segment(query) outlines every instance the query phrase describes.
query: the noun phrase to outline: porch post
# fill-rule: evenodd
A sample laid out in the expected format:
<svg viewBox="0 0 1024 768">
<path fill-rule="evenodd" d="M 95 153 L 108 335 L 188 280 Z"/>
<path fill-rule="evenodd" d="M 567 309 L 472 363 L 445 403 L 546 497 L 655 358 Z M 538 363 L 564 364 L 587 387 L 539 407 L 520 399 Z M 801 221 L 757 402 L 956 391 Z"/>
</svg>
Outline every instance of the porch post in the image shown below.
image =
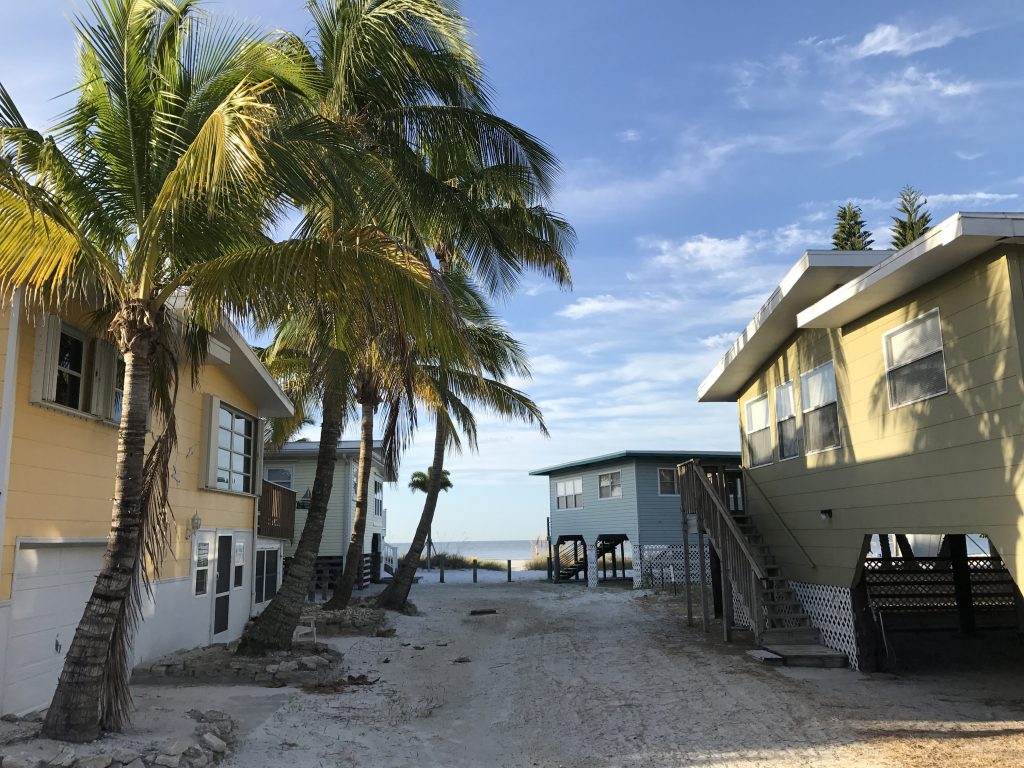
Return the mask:
<svg viewBox="0 0 1024 768">
<path fill-rule="evenodd" d="M 701 593 L 702 626 L 704 631 L 708 632 L 710 628 L 709 606 L 707 596 L 707 576 L 704 559 L 705 540 L 702 530 L 698 529 L 698 546 L 697 557 L 700 576 Z"/>
<path fill-rule="evenodd" d="M 592 589 L 598 587 L 599 583 L 598 572 L 598 563 L 596 555 L 596 545 L 588 544 L 585 545 L 584 554 L 588 588 Z"/>
<path fill-rule="evenodd" d="M 723 638 L 725 642 L 731 642 L 731 632 L 733 617 L 732 584 L 728 567 L 725 561 L 721 561 L 721 573 L 720 584 L 722 601 L 722 612 Z"/>
<path fill-rule="evenodd" d="M 688 511 L 687 496 L 690 487 L 686 482 L 686 471 L 682 465 L 677 465 L 677 482 L 680 492 L 680 506 L 682 522 L 682 534 L 683 544 L 687 614 L 687 626 L 693 626 L 693 612 L 691 582 L 691 567 L 689 549 Z"/>
<path fill-rule="evenodd" d="M 960 630 L 965 634 L 973 634 L 976 627 L 971 587 L 970 572 L 967 556 L 966 539 L 965 534 L 947 534 L 947 538 L 953 574 L 954 587 L 959 618 Z"/>
<path fill-rule="evenodd" d="M 717 551 L 714 546 L 709 546 L 709 551 L 712 593 L 713 607 L 713 614 L 716 618 L 723 615 L 724 593 L 724 585 L 725 581 L 723 577 L 722 570 L 723 565 Z"/>
<path fill-rule="evenodd" d="M 556 583 L 560 581 L 560 551 L 561 543 L 557 541 L 554 545 L 554 558 L 552 563 L 553 573 L 554 574 L 553 579 Z"/>
<path fill-rule="evenodd" d="M 613 579 L 617 578 L 617 565 L 616 561 L 617 553 L 617 547 L 613 546 L 611 551 L 612 569 L 612 575 Z"/>
</svg>

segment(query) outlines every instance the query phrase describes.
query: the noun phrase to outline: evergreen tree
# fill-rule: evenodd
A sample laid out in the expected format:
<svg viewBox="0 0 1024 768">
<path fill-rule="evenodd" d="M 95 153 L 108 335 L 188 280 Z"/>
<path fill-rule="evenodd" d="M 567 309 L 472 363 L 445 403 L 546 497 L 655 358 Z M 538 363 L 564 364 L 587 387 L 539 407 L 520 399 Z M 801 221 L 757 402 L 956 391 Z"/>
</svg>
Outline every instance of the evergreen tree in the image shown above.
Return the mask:
<svg viewBox="0 0 1024 768">
<path fill-rule="evenodd" d="M 901 191 L 897 208 L 898 215 L 892 217 L 893 224 L 892 235 L 892 249 L 900 249 L 908 245 L 930 229 L 931 215 L 924 207 L 927 202 L 918 191 L 908 184 Z"/>
<path fill-rule="evenodd" d="M 870 250 L 873 242 L 872 234 L 866 227 L 860 207 L 849 202 L 845 205 L 840 207 L 837 212 L 835 222 L 835 229 L 832 240 L 833 244 L 833 250 Z"/>
</svg>

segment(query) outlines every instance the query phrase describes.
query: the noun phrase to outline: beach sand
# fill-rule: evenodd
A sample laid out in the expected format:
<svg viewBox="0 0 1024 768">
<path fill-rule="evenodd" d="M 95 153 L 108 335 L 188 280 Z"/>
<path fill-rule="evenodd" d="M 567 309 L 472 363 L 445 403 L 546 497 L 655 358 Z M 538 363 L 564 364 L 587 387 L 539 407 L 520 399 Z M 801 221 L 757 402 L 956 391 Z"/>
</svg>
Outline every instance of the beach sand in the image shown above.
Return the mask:
<svg viewBox="0 0 1024 768">
<path fill-rule="evenodd" d="M 848 670 L 790 670 L 764 667 L 748 659 L 743 642 L 730 645 L 685 624 L 681 598 L 647 595 L 612 586 L 590 591 L 580 584 L 553 585 L 536 579 L 512 583 L 417 585 L 411 595 L 421 615 L 391 615 L 396 637 L 328 638 L 343 654 L 353 674 L 366 674 L 378 683 L 326 695 L 296 693 L 269 718 L 246 735 L 240 748 L 221 768 L 318 768 L 322 766 L 501 768 L 567 768 L 715 766 L 1017 766 L 1024 751 L 1024 713 L 1019 686 L 1020 669 L 937 670 L 916 676 L 865 675 Z M 496 614 L 471 617 L 470 610 L 490 608 Z"/>
</svg>

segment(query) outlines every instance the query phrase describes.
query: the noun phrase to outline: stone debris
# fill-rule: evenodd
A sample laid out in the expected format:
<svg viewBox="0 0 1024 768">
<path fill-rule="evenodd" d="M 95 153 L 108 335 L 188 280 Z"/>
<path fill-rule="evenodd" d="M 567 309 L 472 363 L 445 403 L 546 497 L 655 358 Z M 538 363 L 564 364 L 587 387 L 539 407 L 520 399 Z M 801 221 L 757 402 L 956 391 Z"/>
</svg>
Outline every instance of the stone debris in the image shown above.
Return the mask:
<svg viewBox="0 0 1024 768">
<path fill-rule="evenodd" d="M 253 684 L 274 687 L 331 683 L 342 678 L 342 653 L 321 645 L 300 644 L 290 651 L 271 652 L 262 657 L 243 657 L 235 655 L 233 646 L 220 645 L 178 652 L 139 666 L 133 672 L 132 682 L 163 683 L 178 683 L 182 681 L 225 684 Z"/>
<path fill-rule="evenodd" d="M 385 628 L 386 615 L 383 609 L 374 608 L 357 604 L 354 604 L 345 609 L 328 611 L 317 605 L 307 605 L 303 610 L 300 623 L 307 624 L 311 621 L 315 622 L 318 632 L 326 634 L 352 634 L 374 636 Z"/>
<path fill-rule="evenodd" d="M 226 757 L 235 741 L 236 724 L 229 715 L 221 711 L 192 709 L 187 715 L 197 721 L 194 737 L 173 739 L 159 746 L 153 745 L 144 753 L 122 746 L 106 751 L 98 751 L 86 754 L 64 745 L 52 746 L 53 742 L 41 741 L 31 738 L 4 745 L 0 752 L 0 768 L 206 768 Z M 8 718 L 5 722 L 21 724 L 24 718 Z M 93 745 L 83 745 L 79 750 L 89 750 Z M 103 746 L 99 740 L 94 746 Z"/>
</svg>

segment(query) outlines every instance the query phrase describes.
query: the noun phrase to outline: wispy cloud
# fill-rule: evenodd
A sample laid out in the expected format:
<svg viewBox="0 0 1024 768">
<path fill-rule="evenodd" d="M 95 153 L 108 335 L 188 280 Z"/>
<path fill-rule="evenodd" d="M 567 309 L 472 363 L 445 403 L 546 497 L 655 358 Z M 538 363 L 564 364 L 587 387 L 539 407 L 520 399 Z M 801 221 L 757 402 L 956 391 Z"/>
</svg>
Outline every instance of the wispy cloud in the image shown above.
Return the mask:
<svg viewBox="0 0 1024 768">
<path fill-rule="evenodd" d="M 957 150 L 954 155 L 959 159 L 965 161 L 973 161 L 979 159 L 984 156 L 985 152 L 973 152 L 962 150 Z"/>
<path fill-rule="evenodd" d="M 888 54 L 901 57 L 906 57 L 922 51 L 944 47 L 958 38 L 970 36 L 973 32 L 954 20 L 944 20 L 923 29 L 910 29 L 893 24 L 879 24 L 864 36 L 860 42 L 849 51 L 855 58 L 863 58 Z"/>
<path fill-rule="evenodd" d="M 641 138 L 641 134 L 638 130 L 630 128 L 622 131 L 617 134 L 618 140 L 623 143 L 633 143 L 639 141 Z"/>
<path fill-rule="evenodd" d="M 610 294 L 579 298 L 564 309 L 557 312 L 558 315 L 574 320 L 578 320 L 596 315 L 604 315 L 631 312 L 660 313 L 672 311 L 678 308 L 679 302 L 671 297 L 651 295 L 627 298 L 618 297 Z"/>
</svg>

